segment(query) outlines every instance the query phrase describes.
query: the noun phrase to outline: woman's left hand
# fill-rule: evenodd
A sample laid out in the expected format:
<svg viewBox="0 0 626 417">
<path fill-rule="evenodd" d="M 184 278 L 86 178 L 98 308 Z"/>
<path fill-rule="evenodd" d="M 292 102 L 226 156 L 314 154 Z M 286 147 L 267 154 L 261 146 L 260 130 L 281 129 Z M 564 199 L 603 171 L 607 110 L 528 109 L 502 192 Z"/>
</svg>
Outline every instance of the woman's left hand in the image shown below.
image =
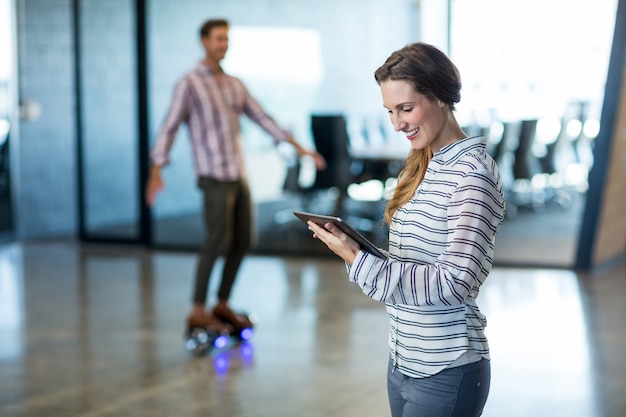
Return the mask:
<svg viewBox="0 0 626 417">
<path fill-rule="evenodd" d="M 323 227 L 312 221 L 307 221 L 308 229 L 313 232 L 313 237 L 320 240 L 333 252 L 341 258 L 351 266 L 360 249 L 359 244 L 342 231 L 331 222 L 327 223 Z"/>
</svg>

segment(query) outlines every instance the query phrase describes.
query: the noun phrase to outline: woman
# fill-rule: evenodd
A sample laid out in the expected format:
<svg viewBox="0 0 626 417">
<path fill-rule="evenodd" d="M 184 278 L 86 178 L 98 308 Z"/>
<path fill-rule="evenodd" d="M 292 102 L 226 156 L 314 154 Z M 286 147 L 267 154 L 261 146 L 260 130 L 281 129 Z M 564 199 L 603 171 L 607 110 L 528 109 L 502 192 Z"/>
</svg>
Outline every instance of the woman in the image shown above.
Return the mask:
<svg viewBox="0 0 626 417">
<path fill-rule="evenodd" d="M 476 304 L 476 297 L 492 266 L 495 236 L 504 217 L 505 204 L 497 166 L 486 150 L 486 138 L 468 137 L 458 125 L 453 112 L 460 99 L 461 82 L 457 68 L 440 50 L 428 44 L 414 43 L 394 52 L 374 74 L 381 89 L 383 101 L 395 130 L 405 134 L 412 147 L 399 178 L 395 192 L 386 209 L 384 219 L 389 225 L 389 258 L 382 259 L 359 249 L 359 245 L 331 223 L 321 226 L 308 222 L 309 230 L 349 265 L 349 279 L 360 286 L 367 296 L 385 303 L 390 321 L 389 345 L 388 392 L 392 417 L 425 416 L 480 416 L 487 399 L 490 383 L 489 347 L 484 332 L 486 320 Z"/>
</svg>

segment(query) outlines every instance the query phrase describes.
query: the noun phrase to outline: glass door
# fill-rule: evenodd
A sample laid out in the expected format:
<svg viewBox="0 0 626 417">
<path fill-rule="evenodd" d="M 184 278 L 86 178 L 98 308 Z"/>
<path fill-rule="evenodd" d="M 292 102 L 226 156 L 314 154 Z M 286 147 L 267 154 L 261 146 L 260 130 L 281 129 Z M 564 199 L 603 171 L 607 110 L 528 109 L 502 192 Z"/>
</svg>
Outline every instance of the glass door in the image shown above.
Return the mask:
<svg viewBox="0 0 626 417">
<path fill-rule="evenodd" d="M 143 206 L 141 196 L 140 127 L 138 62 L 142 59 L 136 48 L 140 40 L 137 35 L 137 0 L 119 0 L 100 2 L 75 0 L 77 74 L 78 132 L 79 199 L 80 203 L 79 219 L 81 238 L 85 240 L 127 242 L 143 242 L 145 238 L 142 227 Z"/>
<path fill-rule="evenodd" d="M 14 221 L 13 215 L 12 200 L 10 149 L 11 126 L 14 103 L 12 91 L 15 84 L 13 66 L 13 32 L 12 9 L 10 0 L 0 0 L 0 241 L 13 237 Z"/>
<path fill-rule="evenodd" d="M 463 98 L 458 107 L 458 117 L 469 134 L 487 135 L 490 151 L 498 163 L 503 180 L 507 202 L 507 216 L 498 235 L 494 260 L 496 264 L 543 265 L 554 267 L 570 267 L 574 265 L 580 229 L 589 186 L 588 175 L 593 164 L 594 140 L 598 134 L 617 4 L 617 0 L 602 0 L 593 4 L 556 0 L 548 3 L 537 0 L 501 3 L 485 0 L 453 0 L 451 4 L 451 56 L 461 72 L 463 81 Z"/>
</svg>

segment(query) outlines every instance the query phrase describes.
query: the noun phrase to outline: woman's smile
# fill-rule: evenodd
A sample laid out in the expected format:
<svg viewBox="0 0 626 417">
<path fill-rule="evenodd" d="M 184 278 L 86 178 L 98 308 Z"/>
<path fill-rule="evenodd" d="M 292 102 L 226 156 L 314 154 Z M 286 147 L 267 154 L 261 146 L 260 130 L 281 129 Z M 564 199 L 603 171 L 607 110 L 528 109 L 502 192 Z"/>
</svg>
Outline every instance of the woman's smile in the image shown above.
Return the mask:
<svg viewBox="0 0 626 417">
<path fill-rule="evenodd" d="M 406 136 L 408 140 L 412 140 L 416 138 L 421 130 L 419 127 L 410 131 L 405 132 Z"/>
</svg>

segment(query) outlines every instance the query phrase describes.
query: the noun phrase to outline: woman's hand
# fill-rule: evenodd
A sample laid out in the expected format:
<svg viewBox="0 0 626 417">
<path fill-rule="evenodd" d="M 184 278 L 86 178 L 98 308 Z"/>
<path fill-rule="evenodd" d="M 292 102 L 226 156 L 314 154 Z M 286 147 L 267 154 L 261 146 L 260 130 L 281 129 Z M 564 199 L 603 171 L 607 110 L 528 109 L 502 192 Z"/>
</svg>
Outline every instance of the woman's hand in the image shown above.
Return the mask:
<svg viewBox="0 0 626 417">
<path fill-rule="evenodd" d="M 320 240 L 333 252 L 341 258 L 351 266 L 360 249 L 359 244 L 342 231 L 331 222 L 327 223 L 323 227 L 312 221 L 307 222 L 308 227 L 313 233 L 313 237 Z"/>
</svg>

